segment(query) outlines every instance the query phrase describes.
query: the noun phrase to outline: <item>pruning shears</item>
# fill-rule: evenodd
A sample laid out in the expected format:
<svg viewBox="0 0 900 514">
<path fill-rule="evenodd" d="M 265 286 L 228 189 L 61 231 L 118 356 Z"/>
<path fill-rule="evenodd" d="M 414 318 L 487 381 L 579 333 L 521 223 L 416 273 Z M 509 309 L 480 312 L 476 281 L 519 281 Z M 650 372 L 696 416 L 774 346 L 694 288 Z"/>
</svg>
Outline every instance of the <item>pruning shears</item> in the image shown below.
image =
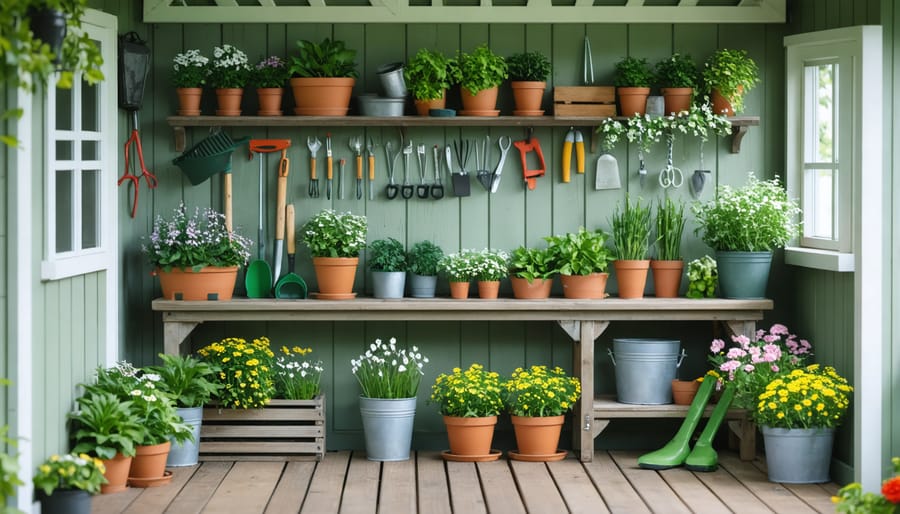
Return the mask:
<svg viewBox="0 0 900 514">
<path fill-rule="evenodd" d="M 565 137 L 562 155 L 562 181 L 566 183 L 570 182 L 571 153 L 574 144 L 576 153 L 576 169 L 579 174 L 583 174 L 585 169 L 585 164 L 584 141 L 581 131 L 570 127 L 570 129 Z"/>
</svg>

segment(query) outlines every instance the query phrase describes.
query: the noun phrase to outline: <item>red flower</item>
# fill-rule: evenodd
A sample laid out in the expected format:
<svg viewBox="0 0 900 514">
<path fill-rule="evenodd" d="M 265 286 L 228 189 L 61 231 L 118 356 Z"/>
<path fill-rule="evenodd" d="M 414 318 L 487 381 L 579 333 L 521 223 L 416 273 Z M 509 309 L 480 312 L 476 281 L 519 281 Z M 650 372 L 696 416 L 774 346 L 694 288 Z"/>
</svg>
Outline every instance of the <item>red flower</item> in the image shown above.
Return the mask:
<svg viewBox="0 0 900 514">
<path fill-rule="evenodd" d="M 898 476 L 885 481 L 882 486 L 882 493 L 887 500 L 894 504 L 900 503 L 900 476 Z"/>
</svg>

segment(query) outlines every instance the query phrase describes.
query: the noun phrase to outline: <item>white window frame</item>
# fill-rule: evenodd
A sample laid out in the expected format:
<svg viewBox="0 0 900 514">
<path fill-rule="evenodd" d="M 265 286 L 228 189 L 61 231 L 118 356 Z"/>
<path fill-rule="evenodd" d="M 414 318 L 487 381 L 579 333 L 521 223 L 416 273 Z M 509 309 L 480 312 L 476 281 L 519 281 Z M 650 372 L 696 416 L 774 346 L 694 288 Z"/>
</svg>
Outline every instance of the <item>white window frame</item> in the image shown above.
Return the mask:
<svg viewBox="0 0 900 514">
<path fill-rule="evenodd" d="M 46 103 L 44 154 L 45 169 L 44 220 L 45 249 L 41 267 L 41 279 L 45 281 L 62 279 L 110 269 L 114 266 L 117 247 L 116 203 L 117 149 L 118 126 L 116 116 L 117 98 L 116 75 L 117 44 L 115 30 L 104 30 L 85 17 L 82 27 L 91 38 L 100 42 L 104 63 L 101 68 L 106 80 L 96 83 L 99 112 L 97 131 L 80 131 L 81 105 L 80 98 L 82 79 L 79 73 L 74 77 L 72 90 L 73 122 L 72 130 L 57 130 L 56 125 L 56 88 L 48 87 L 44 96 Z M 93 248 L 81 250 L 81 177 L 84 170 L 99 170 L 98 197 L 100 204 L 97 214 L 99 245 Z M 72 237 L 73 250 L 61 252 L 56 251 L 57 218 L 56 174 L 57 170 L 73 170 L 72 188 L 73 194 L 72 213 L 76 215 Z M 72 141 L 72 160 L 56 160 L 56 142 L 61 139 Z M 96 141 L 98 159 L 89 161 L 81 159 L 81 141 Z M 55 84 L 57 77 L 49 79 L 48 84 Z"/>
</svg>

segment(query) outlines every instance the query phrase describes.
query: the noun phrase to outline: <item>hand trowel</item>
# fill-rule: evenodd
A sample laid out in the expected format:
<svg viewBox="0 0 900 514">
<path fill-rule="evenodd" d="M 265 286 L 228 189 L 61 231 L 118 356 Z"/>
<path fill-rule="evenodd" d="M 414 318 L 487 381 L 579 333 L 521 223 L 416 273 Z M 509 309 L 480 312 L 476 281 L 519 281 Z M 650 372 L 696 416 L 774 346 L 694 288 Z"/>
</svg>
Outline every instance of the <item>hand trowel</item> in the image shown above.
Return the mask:
<svg viewBox="0 0 900 514">
<path fill-rule="evenodd" d="M 619 189 L 621 186 L 618 163 L 615 157 L 611 154 L 607 153 L 603 153 L 597 160 L 596 167 L 595 190 Z"/>
</svg>

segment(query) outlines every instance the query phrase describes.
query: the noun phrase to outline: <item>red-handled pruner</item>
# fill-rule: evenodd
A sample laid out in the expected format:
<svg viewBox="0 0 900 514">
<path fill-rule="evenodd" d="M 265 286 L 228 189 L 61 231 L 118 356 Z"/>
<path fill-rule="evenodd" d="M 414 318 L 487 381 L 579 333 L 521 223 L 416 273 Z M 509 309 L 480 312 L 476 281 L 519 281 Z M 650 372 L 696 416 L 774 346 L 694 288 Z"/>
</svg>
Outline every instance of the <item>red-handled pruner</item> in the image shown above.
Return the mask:
<svg viewBox="0 0 900 514">
<path fill-rule="evenodd" d="M 140 180 L 142 178 L 146 179 L 148 189 L 153 189 L 157 187 L 158 181 L 155 175 L 146 168 L 142 151 L 142 147 L 138 130 L 138 123 L 137 110 L 131 112 L 133 127 L 130 136 L 124 145 L 124 162 L 125 160 L 124 172 L 116 184 L 120 186 L 127 181 L 131 182 L 133 189 L 133 203 L 131 213 L 131 218 L 135 218 L 138 205 Z M 137 156 L 141 172 L 140 176 L 133 174 L 131 170 L 130 150 L 133 143 L 136 148 Z"/>
<path fill-rule="evenodd" d="M 538 139 L 533 136 L 533 130 L 529 129 L 528 136 L 525 140 L 516 141 L 512 144 L 519 150 L 523 172 L 523 178 L 527 184 L 528 190 L 534 190 L 536 187 L 536 178 L 543 176 L 546 170 L 545 160 Z M 540 168 L 535 170 L 529 170 L 527 166 L 527 154 L 532 151 L 536 152 Z"/>
</svg>

